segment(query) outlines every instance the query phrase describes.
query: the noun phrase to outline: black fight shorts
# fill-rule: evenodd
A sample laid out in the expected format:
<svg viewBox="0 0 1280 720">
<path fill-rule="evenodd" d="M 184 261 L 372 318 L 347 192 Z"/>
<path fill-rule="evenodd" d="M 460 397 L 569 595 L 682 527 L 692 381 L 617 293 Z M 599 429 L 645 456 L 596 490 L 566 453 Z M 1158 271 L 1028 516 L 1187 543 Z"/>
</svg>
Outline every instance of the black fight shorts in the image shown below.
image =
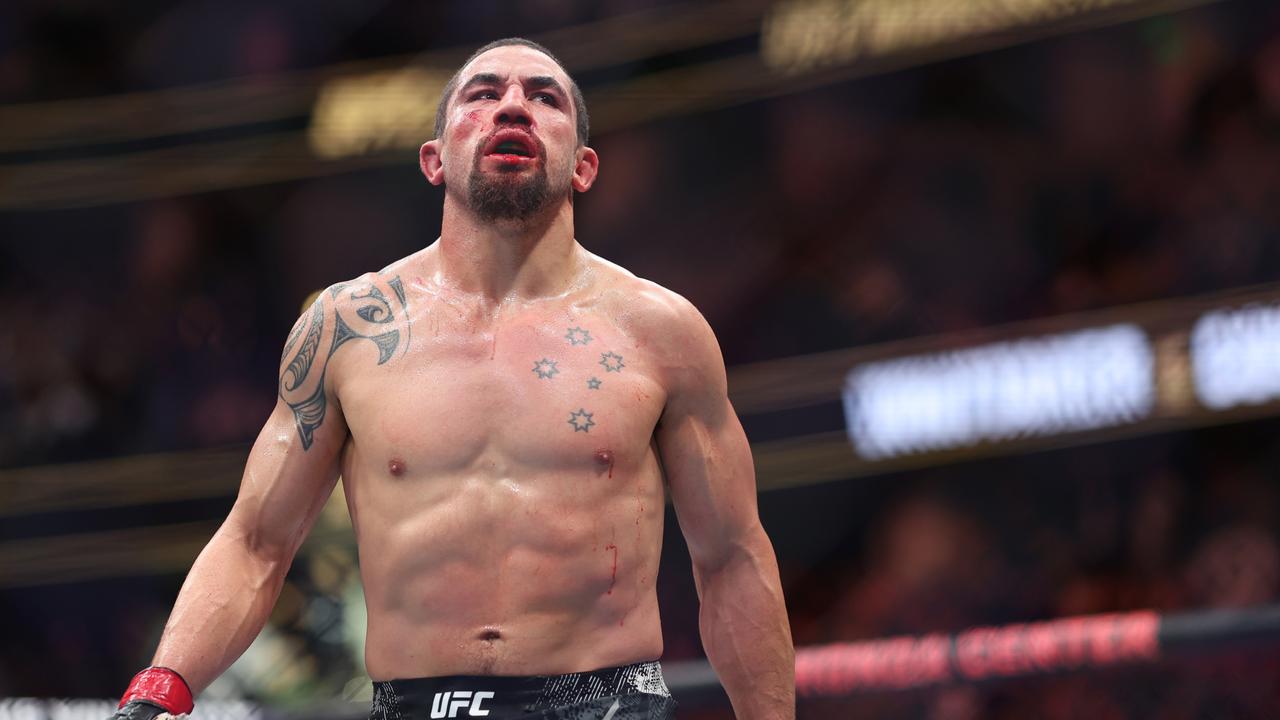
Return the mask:
<svg viewBox="0 0 1280 720">
<path fill-rule="evenodd" d="M 453 676 L 391 680 L 373 683 L 373 699 L 370 720 L 420 720 L 484 718 L 491 720 L 514 718 L 525 720 L 667 720 L 674 717 L 675 704 L 667 688 L 658 662 L 652 661 L 586 672 L 551 676 Z"/>
</svg>

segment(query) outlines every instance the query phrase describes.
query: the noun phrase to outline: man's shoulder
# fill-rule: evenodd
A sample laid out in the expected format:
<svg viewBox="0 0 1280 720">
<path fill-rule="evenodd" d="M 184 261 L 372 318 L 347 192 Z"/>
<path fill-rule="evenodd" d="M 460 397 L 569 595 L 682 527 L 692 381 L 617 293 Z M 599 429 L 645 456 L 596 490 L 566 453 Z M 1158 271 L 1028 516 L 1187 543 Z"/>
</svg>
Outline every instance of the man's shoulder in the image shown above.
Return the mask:
<svg viewBox="0 0 1280 720">
<path fill-rule="evenodd" d="M 611 315 L 634 337 L 668 362 L 689 362 L 701 354 L 690 350 L 708 346 L 717 348 L 714 336 L 708 323 L 692 302 L 676 292 L 648 279 L 642 278 L 619 266 L 610 264 L 609 288 L 602 295 L 602 301 L 609 309 Z"/>
<path fill-rule="evenodd" d="M 397 274 L 384 271 L 368 272 L 351 279 L 335 283 L 317 292 L 294 326 L 286 342 L 285 358 L 304 335 L 306 339 L 301 345 L 311 359 L 324 342 L 329 351 L 322 356 L 326 364 L 339 347 L 358 339 L 370 340 L 377 348 L 377 364 L 382 365 L 409 347 L 408 306 L 404 285 Z"/>
<path fill-rule="evenodd" d="M 393 316 L 407 304 L 404 284 L 394 265 L 378 271 L 369 271 L 350 279 L 337 282 L 320 291 L 315 300 L 329 306 L 336 312 L 357 312 L 364 316 L 374 311 L 368 310 L 360 313 L 360 308 L 384 308 L 386 312 Z"/>
<path fill-rule="evenodd" d="M 638 276 L 626 269 L 603 260 L 607 281 L 607 289 L 602 295 L 601 300 L 610 307 L 614 315 L 638 331 L 664 333 L 696 330 L 706 322 L 695 306 L 687 299 L 678 293 L 655 282 Z"/>
</svg>

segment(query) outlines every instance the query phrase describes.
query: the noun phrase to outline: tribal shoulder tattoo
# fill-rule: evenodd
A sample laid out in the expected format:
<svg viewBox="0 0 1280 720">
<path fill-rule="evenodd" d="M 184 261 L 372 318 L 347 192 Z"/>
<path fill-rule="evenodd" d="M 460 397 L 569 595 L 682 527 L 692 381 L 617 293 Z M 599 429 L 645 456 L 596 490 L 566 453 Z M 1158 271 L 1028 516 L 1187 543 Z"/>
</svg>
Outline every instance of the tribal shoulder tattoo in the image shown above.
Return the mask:
<svg viewBox="0 0 1280 720">
<path fill-rule="evenodd" d="M 338 284 L 322 292 L 297 322 L 287 339 L 282 357 L 278 389 L 281 398 L 293 412 L 296 428 L 305 451 L 313 444 L 315 432 L 324 422 L 327 405 L 325 378 L 329 361 L 340 348 L 350 341 L 362 339 L 372 341 L 378 349 L 378 366 L 408 350 L 410 334 L 405 293 L 399 276 L 389 279 L 370 274 L 354 282 Z"/>
</svg>

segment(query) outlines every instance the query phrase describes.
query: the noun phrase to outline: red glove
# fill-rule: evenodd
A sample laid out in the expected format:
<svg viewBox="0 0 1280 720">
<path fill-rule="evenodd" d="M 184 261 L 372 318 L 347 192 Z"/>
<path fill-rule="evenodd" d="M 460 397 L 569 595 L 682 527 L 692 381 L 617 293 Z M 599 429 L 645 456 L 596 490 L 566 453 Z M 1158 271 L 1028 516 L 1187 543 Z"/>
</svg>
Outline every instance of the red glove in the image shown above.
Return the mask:
<svg viewBox="0 0 1280 720">
<path fill-rule="evenodd" d="M 117 711 L 110 720 L 153 720 L 165 713 L 174 716 L 184 716 L 192 711 L 194 706 L 191 690 L 185 680 L 176 671 L 161 667 L 150 667 L 135 675 L 120 702 Z"/>
</svg>

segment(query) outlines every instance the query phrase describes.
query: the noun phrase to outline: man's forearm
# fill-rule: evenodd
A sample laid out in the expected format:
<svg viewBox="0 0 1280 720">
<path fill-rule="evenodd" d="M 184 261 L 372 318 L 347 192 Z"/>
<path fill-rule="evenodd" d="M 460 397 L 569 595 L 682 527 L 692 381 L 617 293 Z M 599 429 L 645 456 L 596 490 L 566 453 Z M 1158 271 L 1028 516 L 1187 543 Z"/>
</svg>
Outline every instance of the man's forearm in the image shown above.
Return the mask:
<svg viewBox="0 0 1280 720">
<path fill-rule="evenodd" d="M 243 536 L 225 524 L 214 536 L 196 560 L 178 596 L 153 661 L 153 665 L 171 668 L 183 676 L 195 694 L 201 692 L 243 653 L 262 629 L 279 595 L 288 565 L 280 556 L 251 551 Z"/>
<path fill-rule="evenodd" d="M 789 720 L 795 716 L 794 651 L 774 553 L 762 531 L 759 538 L 733 555 L 721 568 L 700 573 L 700 629 L 707 654 L 730 698 L 736 715 L 741 720 Z"/>
</svg>

